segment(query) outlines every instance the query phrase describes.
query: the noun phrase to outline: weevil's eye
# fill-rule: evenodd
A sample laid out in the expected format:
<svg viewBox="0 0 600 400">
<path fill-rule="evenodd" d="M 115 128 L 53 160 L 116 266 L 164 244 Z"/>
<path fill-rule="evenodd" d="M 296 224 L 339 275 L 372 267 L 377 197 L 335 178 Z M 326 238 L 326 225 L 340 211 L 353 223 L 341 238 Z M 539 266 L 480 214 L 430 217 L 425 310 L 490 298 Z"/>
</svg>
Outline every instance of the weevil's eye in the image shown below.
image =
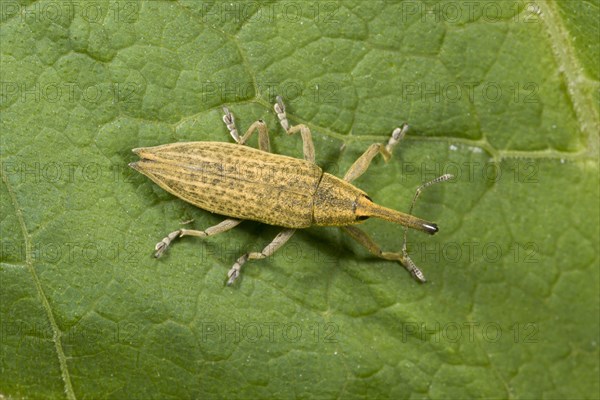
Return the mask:
<svg viewBox="0 0 600 400">
<path fill-rule="evenodd" d="M 369 218 L 371 217 L 367 216 L 357 216 L 356 220 L 359 221 L 363 221 L 368 219 Z"/>
</svg>

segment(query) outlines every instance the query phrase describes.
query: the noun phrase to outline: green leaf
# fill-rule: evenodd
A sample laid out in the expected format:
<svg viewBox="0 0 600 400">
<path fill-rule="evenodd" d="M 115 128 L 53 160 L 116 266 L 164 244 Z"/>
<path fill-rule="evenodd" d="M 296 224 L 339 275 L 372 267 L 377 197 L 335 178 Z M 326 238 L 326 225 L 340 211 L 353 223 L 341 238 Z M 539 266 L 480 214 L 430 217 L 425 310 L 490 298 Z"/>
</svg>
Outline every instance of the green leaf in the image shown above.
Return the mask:
<svg viewBox="0 0 600 400">
<path fill-rule="evenodd" d="M 201 2 L 185 1 L 3 2 L 0 6 L 1 129 L 0 398 L 599 398 L 599 89 L 598 2 L 421 2 L 417 1 Z M 424 190 L 413 214 L 439 223 L 440 233 L 432 237 L 409 231 L 409 252 L 429 280 L 419 285 L 399 264 L 375 258 L 335 228 L 312 228 L 297 232 L 289 243 L 269 259 L 246 263 L 239 283 L 225 287 L 226 273 L 241 253 L 261 250 L 279 229 L 247 221 L 232 231 L 208 239 L 182 238 L 160 260 L 151 257 L 155 242 L 177 228 L 204 229 L 224 219 L 184 203 L 126 166 L 136 158 L 131 148 L 186 141 L 232 141 L 221 120 L 223 104 L 232 109 L 241 132 L 260 117 L 269 124 L 274 152 L 301 157 L 301 140 L 283 134 L 271 107 L 277 93 L 285 98 L 291 123 L 306 123 L 312 130 L 319 165 L 340 177 L 371 143 L 386 141 L 392 130 L 406 120 L 412 128 L 387 165 L 379 157 L 355 183 L 379 203 L 406 212 L 417 186 L 444 173 L 454 173 L 456 179 Z M 369 219 L 363 227 L 387 251 L 401 250 L 402 227 Z"/>
</svg>

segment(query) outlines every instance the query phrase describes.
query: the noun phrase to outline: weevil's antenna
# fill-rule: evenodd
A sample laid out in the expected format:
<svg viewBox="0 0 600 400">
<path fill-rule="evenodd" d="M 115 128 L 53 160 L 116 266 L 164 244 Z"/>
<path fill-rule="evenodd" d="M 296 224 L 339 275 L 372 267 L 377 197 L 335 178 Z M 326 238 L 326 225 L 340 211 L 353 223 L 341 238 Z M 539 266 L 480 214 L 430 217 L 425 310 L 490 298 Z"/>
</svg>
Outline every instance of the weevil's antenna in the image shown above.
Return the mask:
<svg viewBox="0 0 600 400">
<path fill-rule="evenodd" d="M 455 177 L 451 174 L 445 174 L 436 178 L 421 185 L 417 188 L 410 207 L 408 214 L 412 216 L 413 209 L 417 200 L 425 188 L 426 188 L 435 184 L 447 181 Z M 408 228 L 406 225 L 404 228 L 404 240 L 402 250 L 403 254 L 408 257 L 406 246 L 407 240 L 407 236 Z"/>
</svg>

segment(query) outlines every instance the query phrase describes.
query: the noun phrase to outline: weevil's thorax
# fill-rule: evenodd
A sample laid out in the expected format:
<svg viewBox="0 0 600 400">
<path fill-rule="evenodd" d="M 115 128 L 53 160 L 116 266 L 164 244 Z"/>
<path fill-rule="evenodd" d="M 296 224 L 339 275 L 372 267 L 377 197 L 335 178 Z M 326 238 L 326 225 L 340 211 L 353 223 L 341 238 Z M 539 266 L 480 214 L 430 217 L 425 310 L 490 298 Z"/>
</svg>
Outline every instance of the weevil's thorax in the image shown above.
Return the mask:
<svg viewBox="0 0 600 400">
<path fill-rule="evenodd" d="M 321 226 L 343 226 L 357 223 L 363 220 L 364 218 L 357 216 L 356 210 L 359 198 L 366 195 L 366 193 L 347 182 L 328 173 L 324 173 L 315 194 L 313 206 L 313 224 Z"/>
</svg>

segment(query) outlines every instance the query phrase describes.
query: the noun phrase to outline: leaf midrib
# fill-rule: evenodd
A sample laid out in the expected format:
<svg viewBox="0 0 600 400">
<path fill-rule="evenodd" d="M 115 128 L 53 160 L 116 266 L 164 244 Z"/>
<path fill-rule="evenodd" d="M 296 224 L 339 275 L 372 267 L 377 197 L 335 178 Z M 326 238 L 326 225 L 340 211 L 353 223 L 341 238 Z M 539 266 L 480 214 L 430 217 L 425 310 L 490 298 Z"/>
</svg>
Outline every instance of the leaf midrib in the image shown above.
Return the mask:
<svg viewBox="0 0 600 400">
<path fill-rule="evenodd" d="M 536 4 L 541 11 L 540 16 L 544 20 L 544 25 L 550 38 L 550 44 L 557 63 L 563 72 L 575 114 L 581 130 L 588 137 L 587 151 L 593 158 L 598 156 L 598 134 L 599 118 L 598 111 L 594 106 L 594 101 L 584 89 L 585 85 L 593 83 L 596 88 L 600 86 L 599 81 L 593 81 L 581 73 L 584 71 L 577 57 L 568 32 L 560 18 L 556 1 L 550 0 Z"/>
</svg>

